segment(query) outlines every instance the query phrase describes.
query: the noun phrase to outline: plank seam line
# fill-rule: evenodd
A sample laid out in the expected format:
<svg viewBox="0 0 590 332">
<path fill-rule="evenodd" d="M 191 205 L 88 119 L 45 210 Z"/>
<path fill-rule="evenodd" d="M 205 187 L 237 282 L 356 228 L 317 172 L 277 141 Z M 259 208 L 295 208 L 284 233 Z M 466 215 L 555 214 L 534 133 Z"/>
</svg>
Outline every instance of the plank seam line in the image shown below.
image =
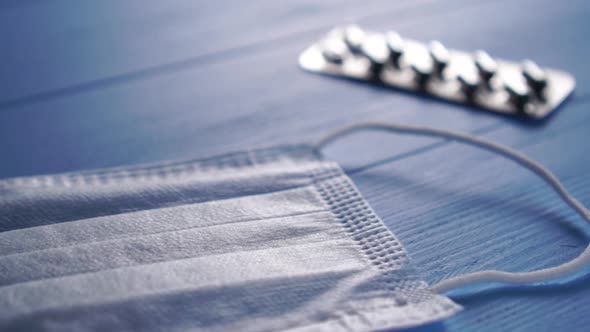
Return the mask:
<svg viewBox="0 0 590 332">
<path fill-rule="evenodd" d="M 450 144 L 455 141 L 448 139 L 444 139 L 413 150 L 402 153 L 389 158 L 383 159 L 366 165 L 351 169 L 345 171 L 347 175 L 352 175 L 366 171 L 376 167 L 401 160 L 437 149 Z M 500 121 L 490 125 L 479 128 L 470 132 L 472 134 L 481 135 L 490 133 L 502 127 L 504 123 Z"/>
<path fill-rule="evenodd" d="M 394 156 L 373 162 L 366 165 L 344 171 L 348 175 L 352 175 L 373 169 L 373 168 L 405 159 L 414 156 L 441 148 L 455 142 L 448 139 L 435 142 L 413 150 L 398 154 Z M 481 135 L 492 133 L 502 128 L 504 123 L 503 120 L 490 125 L 479 128 L 469 132 L 470 134 Z M 587 104 L 590 100 L 590 93 L 579 96 L 582 98 L 571 101 L 571 104 L 582 105 Z M 579 123 L 567 128 L 575 128 L 585 124 Z M 525 140 L 521 146 L 522 147 L 528 146 L 530 142 Z"/>
<path fill-rule="evenodd" d="M 275 46 L 283 41 L 287 41 L 313 34 L 321 33 L 334 25 L 330 24 L 291 33 L 284 36 L 270 38 L 247 45 L 241 45 L 198 55 L 181 60 L 170 62 L 120 74 L 87 81 L 60 88 L 40 92 L 11 99 L 0 101 L 0 111 L 23 106 L 61 98 L 103 88 L 157 77 L 164 74 L 172 74 L 189 68 L 193 68 L 203 64 L 211 64 L 218 63 L 224 60 L 232 59 L 238 56 L 254 54 L 271 46 Z M 391 15 L 392 12 L 408 10 L 419 6 L 410 6 L 388 11 L 381 11 L 363 16 L 357 20 L 366 20 Z M 474 7 L 491 3 L 483 0 L 459 7 L 450 7 L 444 11 L 437 11 L 435 15 L 444 15 L 457 10 L 462 10 L 468 7 Z M 294 67 L 297 60 L 293 59 Z M 401 22 L 405 16 L 396 22 Z"/>
</svg>

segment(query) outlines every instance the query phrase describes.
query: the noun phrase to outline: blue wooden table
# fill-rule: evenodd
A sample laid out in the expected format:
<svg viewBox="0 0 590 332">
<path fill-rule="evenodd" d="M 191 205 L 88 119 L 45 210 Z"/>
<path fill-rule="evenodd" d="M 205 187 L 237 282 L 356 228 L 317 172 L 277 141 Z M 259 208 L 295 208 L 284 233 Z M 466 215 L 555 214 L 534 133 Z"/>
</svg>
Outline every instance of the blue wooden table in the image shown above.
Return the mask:
<svg viewBox="0 0 590 332">
<path fill-rule="evenodd" d="M 2 178 L 206 156 L 256 146 L 313 140 L 339 127 L 362 120 L 385 120 L 442 127 L 475 133 L 517 149 L 548 166 L 585 205 L 590 206 L 590 110 L 590 47 L 586 41 L 590 26 L 590 2 L 579 0 L 561 2 L 548 0 L 454 1 L 433 0 L 373 1 L 227 1 L 98 1 L 94 2 L 11 0 L 0 3 L 0 174 Z M 576 257 L 587 244 L 590 233 L 587 227 L 537 178 L 500 157 L 444 140 L 366 133 L 349 137 L 327 148 L 326 156 L 341 163 L 383 220 L 397 234 L 426 280 L 433 283 L 452 276 L 485 269 L 520 271 L 552 266 Z M 571 71 L 577 79 L 577 91 L 555 116 L 541 123 L 529 124 L 504 117 L 364 85 L 306 74 L 297 67 L 297 55 L 332 26 L 352 21 L 377 30 L 395 29 L 405 36 L 420 40 L 439 39 L 450 48 L 487 50 L 490 54 L 509 59 L 531 58 L 543 65 Z M 590 277 L 582 275 L 570 281 L 545 286 L 509 288 L 464 295 L 457 299 L 467 310 L 444 322 L 424 328 L 454 331 L 587 330 L 590 323 Z"/>
</svg>

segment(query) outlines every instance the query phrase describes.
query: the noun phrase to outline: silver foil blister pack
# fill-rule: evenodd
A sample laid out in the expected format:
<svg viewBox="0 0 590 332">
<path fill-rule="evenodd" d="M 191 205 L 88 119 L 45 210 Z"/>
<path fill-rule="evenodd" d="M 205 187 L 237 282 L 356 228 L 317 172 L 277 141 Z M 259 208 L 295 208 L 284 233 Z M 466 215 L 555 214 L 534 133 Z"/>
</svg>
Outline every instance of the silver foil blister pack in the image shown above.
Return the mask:
<svg viewBox="0 0 590 332">
<path fill-rule="evenodd" d="M 426 43 L 402 38 L 397 32 L 377 33 L 363 30 L 355 24 L 334 29 L 303 52 L 299 59 L 300 66 L 307 71 L 345 78 L 371 82 L 395 88 L 424 94 L 456 103 L 472 105 L 483 109 L 506 114 L 512 114 L 537 119 L 545 118 L 562 103 L 575 88 L 575 80 L 571 74 L 558 70 L 539 67 L 535 62 L 528 60 L 517 62 L 495 59 L 483 51 L 470 52 L 448 49 L 437 40 Z"/>
</svg>

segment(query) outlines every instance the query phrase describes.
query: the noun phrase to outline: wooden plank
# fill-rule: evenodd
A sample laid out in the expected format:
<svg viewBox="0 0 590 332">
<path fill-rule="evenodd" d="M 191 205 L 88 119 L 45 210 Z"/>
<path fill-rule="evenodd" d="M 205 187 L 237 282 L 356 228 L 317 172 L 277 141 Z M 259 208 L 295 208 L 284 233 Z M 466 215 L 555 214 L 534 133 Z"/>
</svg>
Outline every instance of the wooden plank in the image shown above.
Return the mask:
<svg viewBox="0 0 590 332">
<path fill-rule="evenodd" d="M 339 20 L 365 16 L 415 12 L 434 1 L 376 1 L 356 2 L 337 0 L 318 2 L 311 1 L 261 2 L 256 5 L 241 1 L 194 2 L 185 0 L 147 3 L 143 1 L 104 1 L 81 5 L 74 1 L 60 0 L 7 10 L 0 12 L 0 31 L 6 32 L 2 35 L 3 53 L 0 75 L 5 84 L 0 84 L 0 107 L 41 100 L 91 88 L 144 77 L 153 77 L 170 70 L 178 70 L 241 51 L 263 47 L 272 48 L 275 41 L 312 30 L 324 30 Z M 442 9 L 446 6 L 439 2 L 434 6 Z"/>
<path fill-rule="evenodd" d="M 300 141 L 312 138 L 351 121 L 363 119 L 390 119 L 418 123 L 435 123 L 451 128 L 478 131 L 505 119 L 452 106 L 346 82 L 314 77 L 300 71 L 295 64 L 296 56 L 318 33 L 310 33 L 277 42 L 275 46 L 166 74 L 152 78 L 98 88 L 38 104 L 23 105 L 0 111 L 0 138 L 5 144 L 0 145 L 0 153 L 11 156 L 12 162 L 0 164 L 0 172 L 4 177 L 20 175 L 119 165 L 123 164 L 192 157 L 276 142 Z M 526 20 L 515 19 L 511 27 L 498 26 L 491 20 L 483 20 L 466 32 L 448 24 L 465 17 L 497 16 L 507 10 L 511 3 L 489 3 L 446 13 L 433 8 L 425 23 L 409 19 L 393 27 L 410 36 L 423 39 L 429 33 L 455 47 L 474 48 L 489 42 L 492 53 L 517 57 L 528 48 L 530 54 L 546 54 L 545 43 L 520 44 L 507 41 L 492 43 L 496 36 L 485 32 L 496 29 L 501 36 L 512 29 L 514 38 L 518 40 L 534 35 L 551 36 L 554 30 L 576 37 L 584 35 L 584 30 L 557 24 L 565 16 L 575 25 L 584 23 L 585 17 L 572 7 L 562 7 L 547 1 L 545 10 Z M 431 143 L 421 140 L 403 140 L 384 145 L 383 149 L 394 148 L 402 154 Z M 563 62 L 538 59 L 541 63 L 580 72 L 586 64 L 582 61 Z M 392 19 L 385 15 L 378 20 L 373 18 L 369 25 L 385 28 Z M 528 2 L 511 5 L 517 9 L 534 2 Z M 446 29 L 451 30 L 445 39 L 440 33 Z M 568 58 L 573 50 L 573 43 L 568 52 L 561 50 Z M 578 92 L 585 88 L 581 77 Z M 364 163 L 365 159 L 359 157 L 358 164 Z M 580 1 L 579 7 L 588 6 Z M 589 49 L 577 48 L 585 53 Z M 367 160 L 376 157 L 368 154 Z"/>
</svg>

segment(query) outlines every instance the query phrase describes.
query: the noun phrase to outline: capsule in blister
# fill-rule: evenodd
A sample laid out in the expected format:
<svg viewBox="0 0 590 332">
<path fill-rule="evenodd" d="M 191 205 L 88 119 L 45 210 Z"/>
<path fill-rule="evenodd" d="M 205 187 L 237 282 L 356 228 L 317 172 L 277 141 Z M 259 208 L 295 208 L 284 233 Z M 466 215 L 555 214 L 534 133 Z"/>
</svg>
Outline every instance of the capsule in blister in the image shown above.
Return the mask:
<svg viewBox="0 0 590 332">
<path fill-rule="evenodd" d="M 374 79 L 379 79 L 384 66 L 389 58 L 389 51 L 385 39 L 379 35 L 375 35 L 370 37 L 366 38 L 362 46 L 362 53 L 366 56 L 370 63 L 369 68 L 370 75 Z"/>
</svg>

